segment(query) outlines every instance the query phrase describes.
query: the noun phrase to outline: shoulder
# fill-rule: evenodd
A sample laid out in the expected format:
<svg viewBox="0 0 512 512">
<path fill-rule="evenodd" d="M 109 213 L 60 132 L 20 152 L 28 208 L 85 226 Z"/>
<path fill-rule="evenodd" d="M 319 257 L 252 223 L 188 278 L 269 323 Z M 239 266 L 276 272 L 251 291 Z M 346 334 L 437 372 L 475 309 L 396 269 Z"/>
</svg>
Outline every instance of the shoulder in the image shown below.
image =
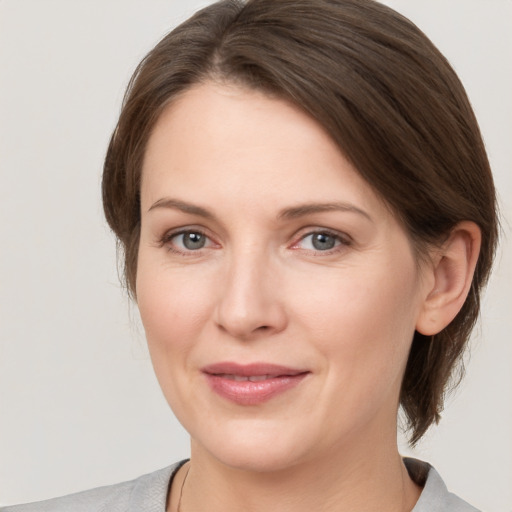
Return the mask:
<svg viewBox="0 0 512 512">
<path fill-rule="evenodd" d="M 62 497 L 24 505 L 9 506 L 4 508 L 0 508 L 0 512 L 130 512 L 138 512 L 142 510 L 149 512 L 164 512 L 168 487 L 173 476 L 182 463 L 178 463 L 130 481 L 108 486 L 93 489 Z"/>
<path fill-rule="evenodd" d="M 404 461 L 412 479 L 423 486 L 423 490 L 412 512 L 480 512 L 476 508 L 449 491 L 438 472 L 431 466 L 427 463 L 415 459 L 407 458 Z"/>
</svg>

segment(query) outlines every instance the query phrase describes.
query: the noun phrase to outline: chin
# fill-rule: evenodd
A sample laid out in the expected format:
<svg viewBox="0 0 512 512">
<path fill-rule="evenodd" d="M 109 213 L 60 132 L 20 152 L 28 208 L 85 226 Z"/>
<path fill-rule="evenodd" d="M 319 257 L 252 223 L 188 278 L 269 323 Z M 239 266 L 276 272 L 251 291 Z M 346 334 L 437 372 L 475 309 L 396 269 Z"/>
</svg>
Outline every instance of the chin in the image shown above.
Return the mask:
<svg viewBox="0 0 512 512">
<path fill-rule="evenodd" d="M 283 470 L 297 465 L 304 456 L 302 443 L 294 442 L 293 438 L 284 434 L 287 430 L 267 428 L 247 428 L 243 430 L 237 427 L 237 432 L 224 431 L 218 435 L 211 433 L 203 444 L 192 438 L 192 453 L 202 456 L 205 452 L 213 459 L 230 468 L 242 471 L 265 473 Z"/>
<path fill-rule="evenodd" d="M 275 448 L 267 446 L 265 447 L 254 447 L 250 449 L 246 447 L 235 447 L 224 450 L 216 450 L 216 453 L 211 454 L 219 462 L 228 467 L 235 470 L 256 473 L 269 473 L 288 469 L 298 464 L 297 456 Z"/>
</svg>

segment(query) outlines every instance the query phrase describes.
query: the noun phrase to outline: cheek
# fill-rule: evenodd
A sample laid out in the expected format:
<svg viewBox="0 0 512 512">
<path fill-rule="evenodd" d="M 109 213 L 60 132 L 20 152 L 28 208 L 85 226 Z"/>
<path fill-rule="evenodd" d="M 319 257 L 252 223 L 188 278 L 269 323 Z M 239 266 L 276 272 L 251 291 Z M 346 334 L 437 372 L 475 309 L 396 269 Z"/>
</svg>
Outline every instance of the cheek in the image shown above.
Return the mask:
<svg viewBox="0 0 512 512">
<path fill-rule="evenodd" d="M 371 271 L 353 268 L 344 270 L 322 279 L 317 275 L 315 281 L 304 283 L 304 291 L 293 295 L 304 298 L 296 303 L 296 317 L 311 332 L 313 341 L 324 356 L 326 364 L 343 366 L 343 371 L 351 374 L 379 376 L 391 372 L 396 376 L 400 374 L 406 361 L 415 326 L 418 307 L 418 297 L 417 276 L 413 264 L 403 266 L 400 273 L 396 275 L 387 270 L 388 266 L 373 266 Z"/>
<path fill-rule="evenodd" d="M 188 349 L 192 339 L 198 335 L 204 325 L 204 320 L 211 314 L 213 293 L 210 280 L 203 278 L 198 281 L 197 276 L 191 276 L 187 269 L 181 270 L 165 268 L 157 262 L 152 263 L 143 260 L 139 262 L 137 281 L 137 301 L 151 354 L 155 363 L 155 358 L 153 353 L 174 351 L 181 352 Z M 199 281 L 202 286 L 196 286 Z"/>
<path fill-rule="evenodd" d="M 354 268 L 350 277 L 346 276 L 309 286 L 309 293 L 301 296 L 305 298 L 297 307 L 295 318 L 301 318 L 300 330 L 310 334 L 310 343 L 314 345 L 321 362 L 320 373 L 326 376 L 325 385 L 315 400 L 315 407 L 323 411 L 322 417 L 337 431 L 347 429 L 354 432 L 372 424 L 372 419 L 382 415 L 386 418 L 383 424 L 394 425 L 402 377 L 414 331 L 415 299 L 414 275 L 399 277 L 376 273 L 357 276 Z"/>
<path fill-rule="evenodd" d="M 207 279 L 202 279 L 201 286 L 197 286 L 197 279 L 193 279 L 189 272 L 169 268 L 155 261 L 153 262 L 140 258 L 137 279 L 137 301 L 154 370 L 164 395 L 170 407 L 181 421 L 200 413 L 190 405 L 195 403 L 195 385 L 193 367 L 194 351 L 198 350 L 198 340 L 204 338 L 205 321 L 211 314 L 212 293 Z"/>
</svg>

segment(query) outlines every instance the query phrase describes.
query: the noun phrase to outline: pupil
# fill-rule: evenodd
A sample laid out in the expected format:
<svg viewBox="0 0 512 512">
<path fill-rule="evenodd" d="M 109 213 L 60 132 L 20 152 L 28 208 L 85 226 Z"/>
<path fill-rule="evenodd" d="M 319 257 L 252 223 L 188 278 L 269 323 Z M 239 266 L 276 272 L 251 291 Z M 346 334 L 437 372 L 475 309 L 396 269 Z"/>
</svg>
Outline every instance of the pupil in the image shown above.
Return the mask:
<svg viewBox="0 0 512 512">
<path fill-rule="evenodd" d="M 335 245 L 335 238 L 330 235 L 323 233 L 318 233 L 313 236 L 312 243 L 315 249 L 320 250 L 327 250 L 332 249 Z"/>
<path fill-rule="evenodd" d="M 184 246 L 188 249 L 192 250 L 197 249 L 204 247 L 205 243 L 205 238 L 203 234 L 192 232 L 183 234 L 183 240 Z"/>
</svg>

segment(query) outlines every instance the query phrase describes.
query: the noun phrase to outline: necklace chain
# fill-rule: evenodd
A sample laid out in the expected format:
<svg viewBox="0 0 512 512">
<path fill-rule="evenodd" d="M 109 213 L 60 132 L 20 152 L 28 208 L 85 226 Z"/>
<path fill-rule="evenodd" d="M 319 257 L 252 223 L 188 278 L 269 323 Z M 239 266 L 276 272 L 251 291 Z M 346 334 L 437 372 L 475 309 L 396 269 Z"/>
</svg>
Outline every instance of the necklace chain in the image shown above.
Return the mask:
<svg viewBox="0 0 512 512">
<path fill-rule="evenodd" d="M 181 505 L 184 487 L 186 481 L 190 470 L 190 461 L 187 470 L 180 488 L 180 492 L 178 500 L 177 508 L 177 512 L 181 512 Z"/>
<path fill-rule="evenodd" d="M 182 500 L 184 488 L 188 475 L 189 475 L 190 467 L 191 465 L 189 460 L 187 470 L 180 487 L 180 491 L 177 506 L 176 512 L 182 512 L 181 509 Z M 404 498 L 402 495 L 402 500 L 404 500 Z M 408 507 L 407 510 L 409 510 Z"/>
</svg>

